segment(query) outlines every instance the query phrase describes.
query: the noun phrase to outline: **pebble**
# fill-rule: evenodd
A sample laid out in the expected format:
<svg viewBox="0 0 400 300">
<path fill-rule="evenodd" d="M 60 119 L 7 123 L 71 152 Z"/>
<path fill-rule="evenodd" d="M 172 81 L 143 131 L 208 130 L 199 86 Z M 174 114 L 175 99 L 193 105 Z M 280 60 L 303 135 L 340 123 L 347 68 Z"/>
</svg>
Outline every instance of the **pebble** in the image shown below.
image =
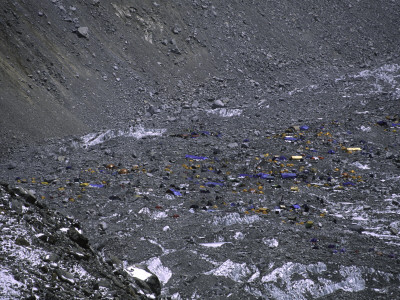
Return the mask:
<svg viewBox="0 0 400 300">
<path fill-rule="evenodd" d="M 214 109 L 219 108 L 224 108 L 225 106 L 225 104 L 221 101 L 223 100 L 221 100 L 217 99 L 219 100 L 214 100 L 212 104 L 212 108 Z"/>
<path fill-rule="evenodd" d="M 88 38 L 89 34 L 89 28 L 87 27 L 79 27 L 77 30 L 78 35 L 85 38 Z"/>
</svg>

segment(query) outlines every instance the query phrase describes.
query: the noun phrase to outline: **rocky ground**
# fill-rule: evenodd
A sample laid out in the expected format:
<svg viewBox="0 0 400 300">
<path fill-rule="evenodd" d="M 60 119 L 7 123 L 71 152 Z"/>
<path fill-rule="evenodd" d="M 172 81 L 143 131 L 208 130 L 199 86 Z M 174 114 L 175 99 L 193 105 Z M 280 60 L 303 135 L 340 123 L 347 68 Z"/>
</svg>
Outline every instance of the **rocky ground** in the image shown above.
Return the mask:
<svg viewBox="0 0 400 300">
<path fill-rule="evenodd" d="M 20 148 L 3 168 L 2 179 L 11 184 L 31 192 L 40 202 L 67 218 L 69 223 L 55 226 L 58 230 L 78 224 L 88 238 L 91 249 L 104 262 L 118 260 L 114 273 L 123 270 L 129 274 L 129 267 L 140 265 L 145 266 L 158 277 L 162 285 L 161 296 L 186 299 L 319 298 L 394 298 L 398 297 L 399 273 L 399 165 L 399 118 L 392 111 L 375 109 L 376 102 L 367 103 L 346 113 L 316 116 L 301 119 L 281 120 L 277 117 L 268 118 L 268 112 L 277 110 L 261 100 L 256 107 L 232 106 L 225 98 L 204 106 L 191 104 L 175 115 L 172 121 L 169 110 L 143 117 L 143 125 L 93 133 L 79 138 L 56 140 L 40 145 Z M 393 79 L 394 89 L 398 88 L 398 66 L 386 67 L 380 71 Z M 81 287 L 90 284 L 79 273 L 71 271 L 71 265 L 68 269 L 76 282 L 62 284 Z M 353 90 L 367 90 L 371 80 L 368 75 L 355 82 L 345 81 L 345 85 L 360 85 Z M 56 285 L 63 280 L 50 276 L 65 266 L 61 264 L 40 275 Z M 24 205 L 19 212 L 22 220 L 33 218 Z M 18 246 L 28 252 L 33 242 L 27 239 L 27 244 Z M 11 198 L 6 197 L 4 207 L 8 209 Z M 20 207 L 11 203 L 11 208 L 17 212 Z M 44 287 L 36 287 L 41 293 Z M 46 231 L 42 229 L 35 236 Z"/>
<path fill-rule="evenodd" d="M 6 4 L 4 32 L 8 34 L 27 21 L 48 19 L 47 26 L 66 32 L 64 41 L 77 40 L 64 47 L 55 32 L 49 33 L 60 49 L 45 81 L 40 74 L 27 77 L 45 88 L 31 89 L 32 101 L 38 101 L 33 109 L 39 117 L 28 131 L 24 119 L 7 123 L 2 132 L 4 138 L 26 139 L 29 143 L 3 144 L 0 164 L 1 198 L 1 258 L 0 295 L 5 299 L 155 299 L 394 299 L 399 297 L 400 272 L 400 187 L 399 127 L 400 65 L 398 57 L 397 2 L 372 1 L 316 2 L 295 5 L 286 1 L 253 2 L 251 6 L 235 0 L 226 5 L 204 1 L 167 3 L 125 1 L 115 4 L 47 1 L 46 9 L 26 6 L 23 2 Z M 47 109 L 63 118 L 55 120 L 39 107 L 44 104 L 37 93 L 49 93 L 66 101 L 60 106 Z M 11 104 L 3 99 L 13 99 L 12 79 L 3 79 L 2 103 L 12 119 Z M 61 67 L 67 56 L 75 77 L 46 87 L 58 78 L 57 72 L 73 73 Z M 7 46 L 26 42 L 29 38 L 21 34 Z M 41 66 L 49 57 L 32 55 L 39 60 L 28 65 Z M 39 40 L 33 48 L 51 52 Z M 85 49 L 89 54 L 70 55 L 74 49 Z M 25 76 L 14 66 L 15 75 Z M 58 122 L 69 126 L 58 128 Z"/>
</svg>

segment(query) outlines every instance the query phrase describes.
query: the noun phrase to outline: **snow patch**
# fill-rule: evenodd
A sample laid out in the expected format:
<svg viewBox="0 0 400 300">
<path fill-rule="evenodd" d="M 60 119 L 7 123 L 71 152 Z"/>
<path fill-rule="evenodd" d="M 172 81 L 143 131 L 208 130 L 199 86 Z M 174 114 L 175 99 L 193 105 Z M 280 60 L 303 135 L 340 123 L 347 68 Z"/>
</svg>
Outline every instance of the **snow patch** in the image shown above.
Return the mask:
<svg viewBox="0 0 400 300">
<path fill-rule="evenodd" d="M 148 267 L 149 270 L 157 276 L 160 281 L 164 284 L 166 284 L 172 276 L 172 273 L 170 269 L 162 265 L 161 261 L 158 257 L 154 257 L 149 259 L 146 263 Z"/>
<path fill-rule="evenodd" d="M 228 260 L 223 263 L 218 267 L 217 268 L 203 274 L 208 275 L 221 276 L 229 278 L 237 282 L 243 282 L 244 278 L 249 276 L 251 273 L 250 269 L 246 266 L 246 263 L 238 264 L 240 263 L 235 263 L 228 259 Z"/>
<path fill-rule="evenodd" d="M 278 240 L 274 239 L 270 239 L 264 238 L 262 240 L 265 245 L 269 245 L 267 246 L 272 249 L 273 248 L 274 248 L 278 247 L 279 243 Z"/>
<path fill-rule="evenodd" d="M 371 131 L 371 127 L 362 125 L 360 128 L 363 132 L 370 132 Z"/>
<path fill-rule="evenodd" d="M 78 147 L 86 148 L 100 144 L 118 137 L 131 137 L 137 139 L 139 139 L 150 136 L 162 136 L 166 129 L 146 129 L 141 126 L 136 127 L 130 127 L 125 130 L 108 130 L 100 132 L 88 134 L 82 137 Z"/>
<path fill-rule="evenodd" d="M 242 116 L 240 115 L 244 112 L 243 111 L 242 109 L 232 109 L 224 108 L 220 108 L 218 109 L 213 109 L 207 110 L 207 113 L 212 114 L 216 114 L 222 117 L 231 117 Z"/>
<path fill-rule="evenodd" d="M 225 216 L 217 216 L 213 218 L 212 224 L 216 226 L 221 226 L 221 225 L 225 226 L 229 226 L 237 224 L 251 224 L 260 220 L 260 217 L 256 215 L 245 216 L 241 217 L 239 213 L 230 213 L 232 214 L 228 214 Z"/>
<path fill-rule="evenodd" d="M 231 244 L 230 242 L 215 242 L 213 243 L 200 243 L 199 245 L 206 247 L 215 248 L 217 248 L 223 246 L 223 245 L 228 243 Z"/>
<path fill-rule="evenodd" d="M 322 277 L 327 270 L 327 266 L 321 262 L 315 264 L 305 265 L 298 263 L 289 262 L 281 267 L 274 270 L 270 273 L 262 277 L 261 281 L 265 283 L 264 289 L 270 292 L 273 299 L 307 299 L 307 295 L 312 295 L 316 298 L 322 297 L 331 294 L 338 290 L 350 292 L 357 292 L 365 289 L 365 281 L 362 276 L 362 270 L 356 266 L 345 267 L 341 266 L 338 273 L 342 276 L 343 280 L 336 282 Z M 312 279 L 318 276 L 317 282 Z"/>
<path fill-rule="evenodd" d="M 145 281 L 152 276 L 152 274 L 140 268 L 138 268 L 134 266 L 129 266 L 125 269 L 129 275 L 134 278 L 136 278 L 140 280 Z"/>
<path fill-rule="evenodd" d="M 144 207 L 137 213 L 149 216 L 150 218 L 156 220 L 163 219 L 167 217 L 169 216 L 164 212 L 154 211 L 156 212 L 151 212 L 149 208 L 145 207 Z"/>
<path fill-rule="evenodd" d="M 0 295 L 4 296 L 9 298 L 0 298 L 3 299 L 16 299 L 20 297 L 20 292 L 19 292 L 23 287 L 24 285 L 20 282 L 14 279 L 14 278 L 10 273 L 10 271 L 3 268 L 4 269 L 0 269 Z"/>
<path fill-rule="evenodd" d="M 364 170 L 369 170 L 370 168 L 369 166 L 365 164 L 366 165 L 364 165 L 359 162 L 354 162 L 356 163 L 351 164 L 358 168 Z"/>
<path fill-rule="evenodd" d="M 234 239 L 237 240 L 243 240 L 245 236 L 242 232 L 236 232 L 234 236 Z"/>
</svg>

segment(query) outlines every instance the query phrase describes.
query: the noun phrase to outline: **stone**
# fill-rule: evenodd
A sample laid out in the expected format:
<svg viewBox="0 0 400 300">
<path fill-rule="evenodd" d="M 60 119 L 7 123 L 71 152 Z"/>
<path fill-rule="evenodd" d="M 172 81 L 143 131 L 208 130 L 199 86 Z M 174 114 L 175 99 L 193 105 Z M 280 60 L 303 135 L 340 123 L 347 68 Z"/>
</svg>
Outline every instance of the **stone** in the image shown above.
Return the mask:
<svg viewBox="0 0 400 300">
<path fill-rule="evenodd" d="M 241 148 L 242 148 L 246 149 L 250 147 L 250 146 L 249 142 L 244 142 L 241 144 Z"/>
<path fill-rule="evenodd" d="M 23 210 L 22 207 L 22 203 L 16 199 L 12 199 L 12 203 L 11 201 L 12 208 L 16 213 L 21 214 L 22 214 Z"/>
<path fill-rule="evenodd" d="M 172 31 L 174 34 L 178 34 L 183 30 L 177 25 L 176 24 L 172 30 Z"/>
<path fill-rule="evenodd" d="M 157 276 L 151 272 L 145 267 L 133 266 L 130 266 L 124 270 L 131 276 L 131 277 L 135 279 L 136 283 L 143 289 L 149 292 L 154 293 L 158 297 L 161 293 L 161 284 Z"/>
<path fill-rule="evenodd" d="M 111 282 L 109 280 L 105 279 L 99 279 L 98 282 L 95 283 L 94 289 L 96 289 L 96 290 L 100 288 L 100 287 L 107 288 L 111 288 L 112 286 Z"/>
<path fill-rule="evenodd" d="M 74 275 L 66 271 L 59 269 L 58 270 L 57 268 L 56 273 L 58 277 L 61 281 L 66 282 L 70 284 L 75 284 L 75 280 Z"/>
<path fill-rule="evenodd" d="M 220 108 L 224 108 L 225 106 L 225 104 L 221 101 L 223 100 L 218 99 L 216 100 L 214 100 L 212 105 L 212 109 Z"/>
<path fill-rule="evenodd" d="M 105 231 L 108 227 L 107 223 L 103 221 L 99 223 L 99 226 L 100 230 Z"/>
<path fill-rule="evenodd" d="M 348 228 L 349 230 L 357 232 L 361 234 L 364 229 L 361 225 L 355 224 L 351 224 L 353 225 L 349 225 Z"/>
<path fill-rule="evenodd" d="M 15 162 L 10 162 L 7 167 L 9 170 L 14 169 L 18 166 L 17 165 Z"/>
<path fill-rule="evenodd" d="M 60 257 L 57 255 L 53 253 L 49 254 L 47 254 L 43 259 L 44 261 L 49 262 L 56 262 L 58 261 Z"/>
<path fill-rule="evenodd" d="M 236 148 L 239 146 L 238 143 L 234 142 L 232 143 L 230 143 L 226 146 L 231 149 Z"/>
<path fill-rule="evenodd" d="M 19 237 L 15 240 L 15 244 L 21 246 L 30 246 L 29 240 L 28 242 L 25 238 L 21 237 Z"/>
<path fill-rule="evenodd" d="M 68 236 L 71 240 L 75 242 L 80 246 L 84 248 L 89 248 L 88 239 L 80 233 L 73 227 L 71 227 L 68 231 Z"/>
<path fill-rule="evenodd" d="M 199 106 L 199 101 L 195 100 L 192 102 L 192 108 L 198 108 Z"/>
<path fill-rule="evenodd" d="M 77 29 L 77 33 L 79 37 L 81 37 L 88 38 L 89 34 L 89 30 L 88 27 L 80 27 Z"/>
</svg>

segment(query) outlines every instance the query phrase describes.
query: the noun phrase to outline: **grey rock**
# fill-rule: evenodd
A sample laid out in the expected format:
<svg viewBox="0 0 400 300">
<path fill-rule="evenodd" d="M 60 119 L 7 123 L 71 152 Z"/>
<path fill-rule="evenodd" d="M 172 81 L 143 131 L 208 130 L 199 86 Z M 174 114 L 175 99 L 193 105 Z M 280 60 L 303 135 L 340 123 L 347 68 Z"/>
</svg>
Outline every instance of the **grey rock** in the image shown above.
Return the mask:
<svg viewBox="0 0 400 300">
<path fill-rule="evenodd" d="M 88 38 L 89 34 L 89 30 L 88 27 L 79 27 L 77 30 L 77 32 L 78 36 L 86 38 Z"/>
<path fill-rule="evenodd" d="M 155 108 L 153 105 L 150 105 L 147 110 L 147 113 L 151 116 L 152 116 L 160 111 L 156 109 Z"/>
<path fill-rule="evenodd" d="M 121 268 L 123 267 L 123 263 L 118 257 L 114 255 L 110 255 L 108 262 L 110 264 L 116 268 Z"/>
<path fill-rule="evenodd" d="M 58 269 L 55 271 L 58 277 L 61 281 L 66 282 L 70 284 L 75 284 L 75 280 L 74 275 L 64 270 Z"/>
<path fill-rule="evenodd" d="M 100 230 L 105 231 L 108 227 L 107 223 L 103 221 L 99 223 L 99 226 Z"/>
<path fill-rule="evenodd" d="M 134 278 L 136 282 L 140 287 L 141 288 L 152 294 L 154 293 L 158 297 L 161 293 L 161 284 L 157 276 L 148 270 L 147 267 L 143 266 L 135 266 L 133 269 L 136 269 L 136 271 L 137 272 L 133 273 L 129 271 L 132 267 L 128 268 L 128 271 L 133 278 Z M 140 279 L 139 277 L 134 277 L 135 273 L 141 273 Z M 145 279 L 145 275 L 147 276 Z"/>
<path fill-rule="evenodd" d="M 385 159 L 393 159 L 394 158 L 394 154 L 391 152 L 389 151 L 385 153 Z"/>
<path fill-rule="evenodd" d="M 111 288 L 112 286 L 112 285 L 110 281 L 106 279 L 99 279 L 98 282 L 95 283 L 95 289 L 99 289 L 101 287 L 107 288 Z"/>
<path fill-rule="evenodd" d="M 231 149 L 239 147 L 239 144 L 235 142 L 231 143 L 230 143 L 226 146 Z"/>
<path fill-rule="evenodd" d="M 19 200 L 15 199 L 13 199 L 11 203 L 12 203 L 12 209 L 19 214 L 22 214 L 23 210 L 22 208 L 22 204 Z"/>
<path fill-rule="evenodd" d="M 75 242 L 80 246 L 84 248 L 89 248 L 88 240 L 89 239 L 77 231 L 74 227 L 71 227 L 68 231 L 67 233 L 70 239 Z"/>
<path fill-rule="evenodd" d="M 346 227 L 349 229 L 349 230 L 357 232 L 361 234 L 364 229 L 361 225 L 356 224 L 352 224 Z"/>
<path fill-rule="evenodd" d="M 68 252 L 74 257 L 79 260 L 83 259 L 87 260 L 89 257 L 88 255 L 81 251 L 77 249 L 73 249 Z"/>
<path fill-rule="evenodd" d="M 187 102 L 183 102 L 181 106 L 183 109 L 189 109 L 190 107 L 189 103 Z"/>
<path fill-rule="evenodd" d="M 26 238 L 21 237 L 17 237 L 16 241 L 15 239 L 15 244 L 16 244 L 20 246 L 30 246 L 30 242 L 25 239 Z"/>
<path fill-rule="evenodd" d="M 399 230 L 393 227 L 390 227 L 390 231 L 392 235 L 398 235 L 399 234 Z"/>
<path fill-rule="evenodd" d="M 179 34 L 182 30 L 178 25 L 175 25 L 172 30 L 173 33 L 175 34 Z"/>
<path fill-rule="evenodd" d="M 212 105 L 212 109 L 220 108 L 224 108 L 225 106 L 224 102 L 221 101 L 223 100 L 218 99 L 216 100 L 214 100 Z"/>
<path fill-rule="evenodd" d="M 14 162 L 10 162 L 7 167 L 9 170 L 15 169 L 17 166 L 18 165 Z"/>
<path fill-rule="evenodd" d="M 241 144 L 241 148 L 245 148 L 246 149 L 250 147 L 250 146 L 249 142 L 244 142 Z"/>
<path fill-rule="evenodd" d="M 55 262 L 59 261 L 60 257 L 57 255 L 53 253 L 49 254 L 47 254 L 43 259 L 44 261 L 49 262 Z"/>
<path fill-rule="evenodd" d="M 192 103 L 192 108 L 198 108 L 199 106 L 199 102 L 196 100 L 195 99 Z"/>
</svg>

